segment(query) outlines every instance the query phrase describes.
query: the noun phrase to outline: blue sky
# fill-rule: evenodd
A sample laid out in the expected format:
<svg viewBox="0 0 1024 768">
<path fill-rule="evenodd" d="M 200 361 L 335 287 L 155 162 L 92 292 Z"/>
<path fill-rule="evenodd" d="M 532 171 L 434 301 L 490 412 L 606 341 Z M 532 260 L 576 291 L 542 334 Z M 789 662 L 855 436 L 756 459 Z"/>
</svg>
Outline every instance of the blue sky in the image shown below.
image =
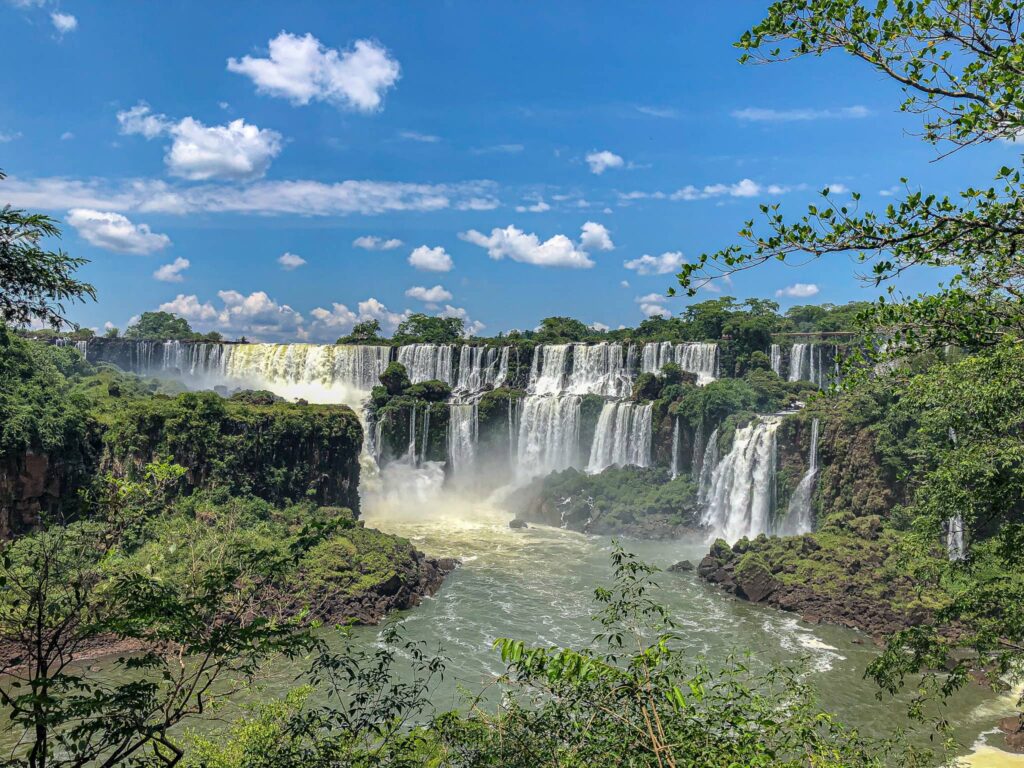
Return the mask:
<svg viewBox="0 0 1024 768">
<path fill-rule="evenodd" d="M 739 65 L 732 42 L 762 15 L 767 2 L 576 3 L 166 3 L 0 0 L 0 67 L 9 74 L 0 103 L 0 202 L 50 213 L 65 222 L 64 249 L 92 261 L 81 273 L 98 287 L 99 303 L 76 307 L 71 316 L 87 327 L 120 326 L 142 311 L 164 307 L 188 316 L 194 327 L 265 339 L 334 340 L 360 318 L 377 317 L 388 330 L 408 311 L 457 313 L 482 334 L 533 326 L 544 316 L 564 314 L 613 327 L 635 324 L 652 312 L 680 311 L 689 299 L 663 299 L 678 260 L 727 245 L 760 202 L 780 202 L 795 215 L 823 186 L 861 191 L 864 206 L 884 206 L 901 175 L 932 192 L 952 193 L 968 183 L 984 184 L 1015 149 L 995 144 L 934 162 L 937 152 L 912 136 L 921 119 L 898 112 L 900 90 L 863 66 L 838 56 L 765 67 Z M 870 298 L 845 257 L 796 268 L 774 265 L 738 276 L 721 291 L 737 297 L 778 295 L 782 305 Z M 907 290 L 927 288 L 932 275 L 908 276 Z"/>
</svg>

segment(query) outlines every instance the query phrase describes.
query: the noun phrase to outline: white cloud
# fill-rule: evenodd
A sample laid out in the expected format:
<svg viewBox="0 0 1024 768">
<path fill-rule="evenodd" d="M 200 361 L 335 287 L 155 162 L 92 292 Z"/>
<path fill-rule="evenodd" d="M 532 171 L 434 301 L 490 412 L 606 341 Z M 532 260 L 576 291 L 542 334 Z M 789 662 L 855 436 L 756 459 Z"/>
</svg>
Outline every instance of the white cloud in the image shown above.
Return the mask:
<svg viewBox="0 0 1024 768">
<path fill-rule="evenodd" d="M 71 140 L 75 138 L 74 132 L 66 131 L 59 137 L 63 141 Z"/>
<path fill-rule="evenodd" d="M 313 337 L 320 338 L 324 335 L 316 330 L 329 331 L 335 336 L 347 333 L 358 320 L 358 316 L 345 305 L 340 303 L 333 303 L 331 310 L 320 307 L 313 308 L 310 313 L 314 319 L 312 333 Z"/>
<path fill-rule="evenodd" d="M 278 257 L 277 261 L 285 271 L 290 271 L 306 264 L 306 260 L 300 256 L 287 252 Z"/>
<path fill-rule="evenodd" d="M 851 191 L 848 186 L 842 183 L 832 183 L 825 186 L 827 187 L 832 194 L 847 194 Z"/>
<path fill-rule="evenodd" d="M 468 337 L 476 335 L 486 327 L 483 323 L 470 318 L 467 311 L 463 308 L 449 305 L 445 305 L 444 309 L 437 315 L 440 317 L 456 317 L 462 319 L 464 324 L 464 335 Z"/>
<path fill-rule="evenodd" d="M 190 260 L 178 257 L 171 263 L 163 265 L 156 270 L 153 274 L 154 278 L 160 281 L 167 282 L 183 282 L 183 277 L 182 272 L 190 267 Z"/>
<path fill-rule="evenodd" d="M 607 150 L 589 153 L 586 157 L 586 161 L 590 167 L 591 172 L 597 175 L 603 174 L 607 170 L 611 168 L 620 168 L 624 166 L 624 161 L 622 157 Z"/>
<path fill-rule="evenodd" d="M 890 197 L 896 195 L 901 189 L 901 187 L 895 185 L 888 188 L 881 190 L 879 190 L 878 195 L 885 197 Z"/>
<path fill-rule="evenodd" d="M 260 336 L 296 333 L 302 325 L 303 319 L 301 315 L 286 304 L 280 304 L 272 299 L 264 291 L 257 291 L 246 296 L 236 291 L 230 290 L 217 292 L 224 306 L 217 316 L 218 326 L 233 332 Z"/>
<path fill-rule="evenodd" d="M 208 126 L 189 116 L 176 122 L 161 114 L 153 114 L 147 104 L 141 103 L 132 108 L 118 113 L 117 117 L 123 134 L 140 134 L 149 139 L 162 135 L 169 135 L 173 140 L 165 155 L 165 163 L 172 175 L 196 181 L 220 178 L 235 180 L 248 180 L 263 176 L 274 158 L 281 152 L 282 136 L 278 132 L 248 124 L 242 119 L 236 119 L 226 125 Z"/>
<path fill-rule="evenodd" d="M 600 322 L 596 321 L 591 323 L 589 327 L 593 330 L 600 332 L 604 332 L 610 330 L 610 326 Z"/>
<path fill-rule="evenodd" d="M 227 70 L 248 76 L 261 93 L 289 99 L 295 105 L 307 105 L 313 100 L 326 101 L 363 112 L 373 112 L 381 107 L 384 92 L 396 83 L 400 75 L 400 64 L 379 44 L 370 40 L 357 40 L 350 49 L 343 51 L 326 47 L 310 33 L 301 37 L 283 31 L 268 42 L 269 58 L 260 58 L 246 55 L 240 59 L 228 58 Z"/>
<path fill-rule="evenodd" d="M 414 131 L 402 131 L 399 135 L 401 138 L 412 141 L 423 143 L 437 143 L 441 141 L 440 137 L 435 135 L 425 134 Z"/>
<path fill-rule="evenodd" d="M 516 206 L 516 211 L 521 213 L 528 212 L 540 213 L 549 211 L 552 207 L 542 199 L 541 199 L 530 205 L 522 205 Z"/>
<path fill-rule="evenodd" d="M 186 319 L 192 324 L 194 323 L 207 325 L 217 318 L 218 312 L 210 302 L 200 303 L 196 295 L 187 295 L 179 294 L 174 300 L 162 304 L 157 308 L 161 311 L 170 312 Z"/>
<path fill-rule="evenodd" d="M 152 232 L 147 224 L 134 224 L 122 214 L 111 212 L 105 212 L 84 208 L 74 208 L 68 212 L 67 221 L 86 241 L 95 246 L 122 253 L 149 254 L 163 249 L 172 243 L 167 235 Z"/>
<path fill-rule="evenodd" d="M 459 210 L 486 211 L 496 209 L 499 205 L 498 201 L 493 198 L 472 197 L 457 203 L 455 207 Z"/>
<path fill-rule="evenodd" d="M 452 294 L 442 286 L 438 284 L 430 288 L 419 286 L 412 287 L 405 291 L 406 296 L 423 302 L 436 304 L 444 301 L 448 301 L 452 299 Z"/>
<path fill-rule="evenodd" d="M 778 290 L 775 293 L 776 297 L 806 298 L 814 296 L 819 293 L 819 288 L 816 284 L 802 283 L 797 283 Z"/>
<path fill-rule="evenodd" d="M 73 15 L 59 12 L 52 12 L 50 15 L 51 22 L 59 34 L 62 35 L 73 31 L 77 28 L 78 24 L 77 18 Z"/>
<path fill-rule="evenodd" d="M 606 227 L 596 222 L 589 221 L 584 223 L 581 230 L 580 247 L 586 250 L 594 250 L 609 251 L 614 249 L 614 245 L 610 237 L 610 234 Z"/>
<path fill-rule="evenodd" d="M 151 109 L 144 101 L 127 110 L 119 111 L 116 115 L 122 134 L 140 134 L 149 140 L 169 131 L 173 124 L 166 116 L 152 113 Z"/>
<path fill-rule="evenodd" d="M 402 321 L 411 314 L 408 309 L 401 313 L 392 312 L 381 302 L 372 297 L 358 303 L 358 313 L 361 320 L 374 319 L 378 320 L 385 332 L 392 333 Z"/>
<path fill-rule="evenodd" d="M 589 268 L 595 266 L 586 250 L 587 247 L 609 250 L 614 247 L 606 230 L 602 225 L 588 221 L 583 227 L 579 247 L 564 234 L 557 234 L 542 243 L 536 234 L 528 234 L 511 225 L 505 228 L 494 228 L 489 236 L 474 229 L 458 234 L 461 239 L 487 249 L 489 257 L 496 260 L 507 257 L 515 261 L 537 265 L 577 268 Z"/>
<path fill-rule="evenodd" d="M 7 143 L 21 138 L 22 134 L 19 132 L 6 132 L 0 131 L 0 143 Z"/>
<path fill-rule="evenodd" d="M 679 252 L 666 252 L 658 256 L 644 255 L 636 259 L 624 261 L 623 265 L 627 269 L 634 270 L 640 275 L 663 275 L 678 271 L 684 260 L 683 254 Z"/>
<path fill-rule="evenodd" d="M 689 185 L 678 190 L 670 195 L 670 200 L 678 200 L 689 201 L 721 197 L 725 196 L 743 198 L 751 198 L 766 194 L 771 195 L 779 195 L 787 193 L 792 188 L 776 184 L 763 185 L 748 178 L 744 178 L 738 182 L 731 184 L 718 183 L 700 188 Z"/>
<path fill-rule="evenodd" d="M 864 118 L 870 115 L 870 110 L 860 105 L 833 109 L 815 109 L 809 108 L 780 110 L 767 108 L 748 108 L 732 111 L 731 116 L 741 120 L 759 122 L 783 122 L 808 121 L 826 119 L 857 119 Z"/>
<path fill-rule="evenodd" d="M 408 263 L 418 269 L 427 271 L 448 272 L 453 268 L 452 260 L 443 247 L 439 246 L 431 248 L 424 245 L 415 248 L 409 256 Z"/>
<path fill-rule="evenodd" d="M 635 298 L 635 300 L 643 314 L 648 317 L 660 316 L 665 317 L 672 317 L 671 311 L 663 305 L 667 300 L 667 297 L 661 294 L 651 293 L 644 296 Z"/>
<path fill-rule="evenodd" d="M 402 246 L 404 242 L 396 238 L 385 239 L 375 236 L 360 236 L 353 241 L 353 246 L 366 250 L 391 250 Z"/>
<path fill-rule="evenodd" d="M 172 129 L 174 140 L 165 158 L 169 171 L 174 175 L 193 180 L 206 180 L 216 178 L 243 180 L 258 178 L 264 175 L 272 160 L 281 150 L 281 135 L 275 131 L 248 124 L 242 119 L 237 119 L 224 126 L 207 126 L 187 116 Z"/>
<path fill-rule="evenodd" d="M 623 280 L 621 281 L 620 282 L 620 286 L 624 288 L 629 288 L 630 284 L 628 280 Z"/>
<path fill-rule="evenodd" d="M 242 186 L 209 184 L 186 186 L 173 185 L 162 181 L 139 179 L 117 182 L 106 180 L 84 180 L 55 177 L 24 180 L 9 177 L 4 183 L 5 201 L 20 207 L 53 210 L 81 207 L 125 211 L 164 213 L 179 215 L 194 212 L 214 213 L 293 214 L 304 216 L 340 216 L 356 214 L 366 215 L 402 211 L 435 211 L 459 206 L 463 200 L 479 199 L 480 193 L 489 194 L 495 185 L 488 181 L 465 182 L 449 185 L 353 180 L 330 183 L 308 180 L 261 181 Z"/>
</svg>

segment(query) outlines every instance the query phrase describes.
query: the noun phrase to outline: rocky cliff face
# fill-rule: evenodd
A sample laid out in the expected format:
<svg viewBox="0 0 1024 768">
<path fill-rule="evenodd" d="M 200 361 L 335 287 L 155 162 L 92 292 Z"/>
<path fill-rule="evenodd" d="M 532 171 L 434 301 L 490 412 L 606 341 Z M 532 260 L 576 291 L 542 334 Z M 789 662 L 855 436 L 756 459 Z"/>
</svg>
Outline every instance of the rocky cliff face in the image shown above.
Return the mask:
<svg viewBox="0 0 1024 768">
<path fill-rule="evenodd" d="M 47 454 L 28 453 L 5 460 L 0 468 L 0 538 L 7 539 L 21 534 L 37 526 L 42 515 L 56 512 L 60 504 L 63 481 L 63 468 L 60 463 L 51 461 Z"/>
</svg>

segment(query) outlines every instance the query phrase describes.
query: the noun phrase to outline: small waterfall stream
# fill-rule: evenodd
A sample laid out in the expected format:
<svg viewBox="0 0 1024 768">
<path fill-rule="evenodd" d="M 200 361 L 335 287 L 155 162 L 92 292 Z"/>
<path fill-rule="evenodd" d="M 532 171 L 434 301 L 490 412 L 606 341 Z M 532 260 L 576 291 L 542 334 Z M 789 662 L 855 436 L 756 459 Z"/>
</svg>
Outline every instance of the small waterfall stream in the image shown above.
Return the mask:
<svg viewBox="0 0 1024 768">
<path fill-rule="evenodd" d="M 818 469 L 817 457 L 818 453 L 819 425 L 819 418 L 814 418 L 812 422 L 811 435 L 811 442 L 807 470 L 801 479 L 791 498 L 784 521 L 780 527 L 779 534 L 784 535 L 799 535 L 813 531 L 813 512 L 812 503 Z"/>
<path fill-rule="evenodd" d="M 618 402 L 609 402 L 604 405 L 600 414 L 593 439 L 587 471 L 591 473 L 597 473 L 611 466 L 628 466 L 648 467 L 650 463 L 651 430 L 653 405 Z"/>
<path fill-rule="evenodd" d="M 777 416 L 761 416 L 745 427 L 736 430 L 732 447 L 713 470 L 708 493 L 709 502 L 703 520 L 714 537 L 720 537 L 731 543 L 745 536 L 751 538 L 770 531 L 774 502 L 776 451 L 775 437 L 781 418 Z"/>
</svg>

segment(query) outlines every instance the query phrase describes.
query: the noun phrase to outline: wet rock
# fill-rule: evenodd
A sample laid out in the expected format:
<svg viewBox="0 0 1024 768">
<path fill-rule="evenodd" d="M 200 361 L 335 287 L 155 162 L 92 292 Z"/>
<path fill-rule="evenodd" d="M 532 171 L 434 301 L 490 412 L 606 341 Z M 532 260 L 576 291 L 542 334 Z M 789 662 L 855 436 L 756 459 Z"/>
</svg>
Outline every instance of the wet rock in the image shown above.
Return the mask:
<svg viewBox="0 0 1024 768">
<path fill-rule="evenodd" d="M 514 529 L 526 529 L 529 527 L 526 521 L 516 518 L 509 522 L 509 528 Z"/>
<path fill-rule="evenodd" d="M 674 564 L 667 569 L 670 572 L 689 572 L 694 570 L 694 565 L 688 560 L 683 560 Z"/>
<path fill-rule="evenodd" d="M 778 589 L 780 584 L 764 566 L 758 563 L 747 564 L 741 571 L 735 573 L 735 579 L 740 595 L 755 603 L 763 602 Z"/>
</svg>

